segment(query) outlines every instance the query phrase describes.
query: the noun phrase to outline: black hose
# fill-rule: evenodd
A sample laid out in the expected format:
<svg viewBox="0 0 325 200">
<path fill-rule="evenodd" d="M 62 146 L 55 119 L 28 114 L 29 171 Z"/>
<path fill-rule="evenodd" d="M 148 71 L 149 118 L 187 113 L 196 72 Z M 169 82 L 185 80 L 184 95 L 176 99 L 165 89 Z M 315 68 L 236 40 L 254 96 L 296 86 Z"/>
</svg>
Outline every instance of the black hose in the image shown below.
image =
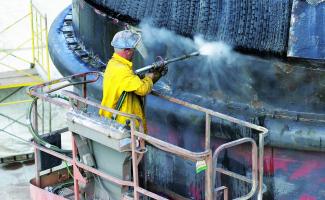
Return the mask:
<svg viewBox="0 0 325 200">
<path fill-rule="evenodd" d="M 65 182 L 55 186 L 54 188 L 53 186 L 53 193 L 58 194 L 58 191 L 62 189 L 63 188 L 69 187 L 73 185 L 74 185 L 74 181 L 73 180 L 71 181 Z"/>
<path fill-rule="evenodd" d="M 38 97 L 34 97 L 34 98 L 28 110 L 27 117 L 29 130 L 33 137 L 33 139 L 36 143 L 41 145 L 45 147 L 54 151 L 66 154 L 71 154 L 71 150 L 64 150 L 56 146 L 51 144 L 44 140 L 43 139 L 39 134 L 38 131 L 35 130 L 33 126 L 32 119 L 32 111 L 35 104 L 36 106 L 36 103 L 38 99 Z M 65 98 L 58 95 L 56 95 L 52 97 L 54 97 L 63 99 L 67 100 Z"/>
</svg>

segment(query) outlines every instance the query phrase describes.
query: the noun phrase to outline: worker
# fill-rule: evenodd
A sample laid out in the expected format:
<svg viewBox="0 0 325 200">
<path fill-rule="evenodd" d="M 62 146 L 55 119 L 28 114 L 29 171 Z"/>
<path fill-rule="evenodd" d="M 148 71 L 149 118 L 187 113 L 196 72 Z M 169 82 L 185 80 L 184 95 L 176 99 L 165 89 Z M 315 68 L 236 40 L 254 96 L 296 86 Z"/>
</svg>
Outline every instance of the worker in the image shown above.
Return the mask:
<svg viewBox="0 0 325 200">
<path fill-rule="evenodd" d="M 114 54 L 108 63 L 104 73 L 103 84 L 103 97 L 100 105 L 115 109 L 117 108 L 117 104 L 123 92 L 128 92 L 123 102 L 119 111 L 136 115 L 142 119 L 144 131 L 146 134 L 147 130 L 142 98 L 151 92 L 153 85 L 161 76 L 161 72 L 157 71 L 151 73 L 147 73 L 142 79 L 133 72 L 133 66 L 132 59 L 137 45 L 141 39 L 141 35 L 134 31 L 128 30 L 124 30 L 115 34 L 111 43 L 114 48 Z M 112 118 L 112 113 L 99 109 L 99 115 L 104 116 L 108 118 Z M 121 124 L 125 124 L 128 118 L 121 116 L 117 116 L 116 120 Z M 136 122 L 136 127 L 139 128 L 139 122 Z"/>
</svg>

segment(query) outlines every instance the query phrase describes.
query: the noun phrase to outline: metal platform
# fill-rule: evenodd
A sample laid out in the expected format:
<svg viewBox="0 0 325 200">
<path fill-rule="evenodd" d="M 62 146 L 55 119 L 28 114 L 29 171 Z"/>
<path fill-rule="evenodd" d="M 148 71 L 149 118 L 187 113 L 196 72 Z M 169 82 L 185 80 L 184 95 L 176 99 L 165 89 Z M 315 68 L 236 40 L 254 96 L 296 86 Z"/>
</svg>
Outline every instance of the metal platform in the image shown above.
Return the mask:
<svg viewBox="0 0 325 200">
<path fill-rule="evenodd" d="M 125 113 L 102 106 L 97 103 L 87 99 L 87 84 L 97 82 L 103 73 L 93 71 L 69 76 L 34 86 L 29 89 L 29 94 L 35 98 L 32 105 L 37 105 L 37 100 L 43 100 L 69 110 L 66 116 L 67 126 L 71 132 L 72 148 L 71 155 L 64 155 L 65 151 L 43 141 L 35 136 L 35 155 L 40 151 L 49 154 L 66 162 L 73 168 L 73 191 L 75 200 L 83 200 L 84 196 L 97 198 L 96 191 L 88 191 L 84 188 L 90 188 L 89 183 L 93 184 L 94 189 L 102 187 L 110 199 L 123 199 L 132 193 L 134 200 L 142 199 L 143 195 L 157 200 L 176 199 L 162 194 L 158 194 L 140 185 L 139 166 L 144 154 L 148 152 L 146 144 L 151 145 L 172 155 L 176 155 L 190 162 L 196 163 L 197 174 L 204 170 L 205 179 L 204 184 L 204 191 L 205 199 L 210 200 L 218 198 L 222 194 L 225 200 L 228 199 L 228 188 L 221 182 L 216 183 L 217 174 L 223 174 L 250 184 L 251 188 L 249 193 L 242 195 L 237 199 L 249 199 L 255 195 L 261 200 L 263 193 L 263 170 L 264 138 L 269 130 L 254 124 L 244 121 L 177 99 L 154 92 L 153 94 L 160 98 L 203 113 L 206 117 L 205 124 L 205 146 L 203 151 L 191 151 L 143 133 L 143 127 L 141 119 L 134 115 Z M 211 130 L 211 117 L 221 119 L 256 131 L 259 145 L 251 138 L 244 138 L 222 144 L 213 153 L 210 146 Z M 244 176 L 224 168 L 217 167 L 219 152 L 229 148 L 243 144 L 244 143 L 252 143 L 251 162 L 251 174 Z M 60 200 L 65 198 L 52 195 L 56 192 L 46 190 L 47 185 L 41 175 L 42 171 L 36 160 L 36 177 L 31 183 L 31 192 L 33 200 L 55 199 Z M 117 126 L 116 122 L 109 119 L 99 119 L 91 114 L 94 109 L 102 109 L 115 114 L 130 118 L 130 127 L 121 124 Z M 81 95 L 61 90 L 67 87 L 81 85 L 82 89 Z M 38 124 L 38 114 L 30 114 L 28 120 L 31 125 Z M 123 140 L 128 138 L 130 147 L 125 152 Z M 65 184 L 64 180 L 59 180 L 61 176 L 57 176 L 55 184 Z M 92 181 L 92 176 L 101 180 L 96 186 L 96 180 Z M 134 126 L 137 119 L 139 123 L 139 130 Z M 99 195 L 98 199 L 106 199 Z M 167 163 L 159 163 L 163 166 Z M 34 131 L 34 135 L 39 134 Z"/>
<path fill-rule="evenodd" d="M 43 79 L 40 78 L 36 69 L 34 68 L 30 69 L 28 69 L 11 71 L 1 72 L 0 75 L 0 89 L 12 88 L 25 86 L 29 86 L 41 83 L 42 81 L 43 83 Z"/>
</svg>

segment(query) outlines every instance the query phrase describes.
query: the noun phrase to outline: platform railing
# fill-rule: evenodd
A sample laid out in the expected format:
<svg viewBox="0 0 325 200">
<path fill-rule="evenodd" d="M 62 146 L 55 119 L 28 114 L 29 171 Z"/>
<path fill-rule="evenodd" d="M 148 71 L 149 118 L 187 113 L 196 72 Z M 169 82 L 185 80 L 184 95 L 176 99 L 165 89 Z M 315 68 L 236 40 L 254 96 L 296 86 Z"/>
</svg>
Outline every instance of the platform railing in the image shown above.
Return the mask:
<svg viewBox="0 0 325 200">
<path fill-rule="evenodd" d="M 101 72 L 87 72 L 66 77 L 31 87 L 28 93 L 32 96 L 68 109 L 72 108 L 71 104 L 67 103 L 51 98 L 50 94 L 70 86 L 82 85 L 83 98 L 70 92 L 63 91 L 62 94 L 72 100 L 76 101 L 119 115 L 130 118 L 131 124 L 131 143 L 132 159 L 133 181 L 123 180 L 102 172 L 96 169 L 79 162 L 77 159 L 77 147 L 72 134 L 72 158 L 34 143 L 35 150 L 40 150 L 66 161 L 72 165 L 74 170 L 74 190 L 75 194 L 79 194 L 79 182 L 85 183 L 86 181 L 82 176 L 79 169 L 82 169 L 97 175 L 117 185 L 133 187 L 134 191 L 134 199 L 137 200 L 140 198 L 140 194 L 156 199 L 166 199 L 166 198 L 149 191 L 139 186 L 138 167 L 144 152 L 139 152 L 136 146 L 136 141 L 141 140 L 140 144 L 148 143 L 166 152 L 194 161 L 205 161 L 207 166 L 205 173 L 205 199 L 210 200 L 214 199 L 214 179 L 215 167 L 213 163 L 212 151 L 210 146 L 211 128 L 211 117 L 215 117 L 246 127 L 259 131 L 259 154 L 258 158 L 259 162 L 258 169 L 259 173 L 258 188 L 258 195 L 260 200 L 262 196 L 263 171 L 264 138 L 268 131 L 266 128 L 213 111 L 175 98 L 162 95 L 156 92 L 152 92 L 153 95 L 192 109 L 205 113 L 206 122 L 205 123 L 205 149 L 201 152 L 193 152 L 188 150 L 166 142 L 143 133 L 143 127 L 141 119 L 134 115 L 122 112 L 109 108 L 100 105 L 87 99 L 87 84 L 96 82 L 102 74 Z M 256 164 L 254 159 L 253 166 L 253 171 L 256 171 Z M 241 142 L 251 142 L 251 139 L 243 139 Z M 138 131 L 135 125 L 137 121 L 140 125 Z M 253 142 L 253 149 L 255 149 L 252 154 L 256 154 L 256 149 Z M 75 195 L 75 200 L 80 200 L 79 195 Z M 37 172 L 35 177 L 39 180 L 39 173 Z M 38 187 L 42 184 L 38 181 Z M 224 148 L 232 145 L 228 144 Z M 238 144 L 238 141 L 232 144 Z M 226 188 L 221 188 L 226 190 Z"/>
<path fill-rule="evenodd" d="M 262 200 L 263 196 L 263 171 L 264 165 L 263 167 L 264 149 L 264 139 L 268 133 L 268 129 L 233 117 L 217 112 L 213 110 L 209 109 L 177 99 L 172 97 L 166 96 L 154 91 L 152 94 L 156 96 L 169 101 L 186 107 L 195 110 L 205 113 L 206 117 L 205 124 L 205 151 L 211 151 L 210 143 L 211 131 L 211 117 L 215 117 L 244 127 L 249 128 L 258 132 L 259 143 L 258 148 L 258 154 L 257 158 L 258 162 L 257 169 L 258 167 L 257 196 L 258 200 Z M 212 155 L 210 155 L 206 158 L 206 162 L 208 167 L 205 173 L 205 177 L 210 177 L 205 179 L 205 199 L 214 199 L 214 182 L 215 184 L 214 176 L 216 169 L 217 171 L 216 161 L 213 161 Z M 254 186 L 249 194 L 257 192 Z M 238 140 L 233 142 L 229 144 L 234 144 L 238 143 L 239 146 Z M 255 153 L 255 149 L 253 151 L 253 156 Z M 254 144 L 252 144 L 254 149 Z M 219 151 L 218 149 L 215 151 Z"/>
<path fill-rule="evenodd" d="M 251 184 L 251 189 L 249 193 L 243 196 L 237 198 L 234 200 L 243 200 L 250 199 L 255 193 L 257 188 L 258 178 L 258 170 L 257 161 L 258 157 L 257 150 L 257 145 L 255 141 L 251 138 L 243 138 L 237 140 L 220 145 L 215 151 L 213 155 L 213 166 L 215 167 L 213 175 L 213 179 L 215 182 L 216 178 L 216 172 L 218 172 L 234 178 Z M 252 178 L 250 179 L 237 173 L 227 170 L 218 167 L 218 157 L 221 151 L 222 151 L 229 148 L 240 145 L 246 143 L 251 143 L 252 149 Z M 214 196 L 216 197 L 218 192 L 220 191 L 224 191 L 224 200 L 227 200 L 228 198 L 225 191 L 228 189 L 224 186 L 220 186 L 220 187 L 214 189 Z"/>
<path fill-rule="evenodd" d="M 35 162 L 36 168 L 36 186 L 41 187 L 42 185 L 40 176 L 40 172 L 37 160 L 37 155 L 38 151 L 42 151 L 47 153 L 58 158 L 68 163 L 72 166 L 73 170 L 74 184 L 74 188 L 75 200 L 80 200 L 79 191 L 79 183 L 86 184 L 86 180 L 81 174 L 80 169 L 82 169 L 97 175 L 117 185 L 124 186 L 133 187 L 134 185 L 133 181 L 128 181 L 117 178 L 101 171 L 97 169 L 86 165 L 78 161 L 77 156 L 78 152 L 74 136 L 72 133 L 72 157 L 59 153 L 44 146 L 37 144 L 34 141 L 33 145 L 35 149 L 36 158 Z M 62 89 L 66 88 L 70 86 L 82 85 L 82 91 L 84 98 L 87 94 L 87 84 L 95 82 L 99 79 L 101 73 L 97 72 L 88 72 L 84 73 L 73 75 L 34 86 L 30 88 L 28 93 L 33 97 L 39 99 L 43 100 L 64 108 L 69 109 L 73 108 L 71 104 L 51 97 L 50 93 L 56 92 Z M 134 115 L 117 111 L 113 109 L 102 106 L 101 105 L 79 96 L 69 92 L 63 92 L 63 94 L 71 100 L 79 101 L 88 105 L 96 107 L 112 113 L 126 117 L 130 119 L 132 123 L 138 122 L 140 126 L 139 130 L 143 131 L 142 120 L 138 117 Z M 36 115 L 33 120 L 37 125 L 37 119 Z M 152 196 L 155 196 L 148 191 L 143 191 Z"/>
</svg>

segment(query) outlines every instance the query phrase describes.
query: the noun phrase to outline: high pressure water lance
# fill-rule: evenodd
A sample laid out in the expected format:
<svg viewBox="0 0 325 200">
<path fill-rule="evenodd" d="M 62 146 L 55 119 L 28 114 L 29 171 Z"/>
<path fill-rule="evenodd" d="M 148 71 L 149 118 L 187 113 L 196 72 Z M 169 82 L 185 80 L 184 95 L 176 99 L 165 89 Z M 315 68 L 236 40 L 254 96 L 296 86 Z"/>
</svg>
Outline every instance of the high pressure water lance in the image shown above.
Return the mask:
<svg viewBox="0 0 325 200">
<path fill-rule="evenodd" d="M 159 71 L 163 73 L 161 74 L 164 75 L 166 74 L 168 69 L 166 66 L 171 63 L 183 60 L 188 59 L 195 56 L 199 56 L 200 54 L 201 53 L 197 51 L 189 54 L 185 54 L 181 56 L 170 59 L 164 60 L 162 57 L 158 57 L 159 60 L 150 65 L 144 67 L 136 70 L 135 73 L 136 74 L 139 76 L 140 76 L 147 72 Z M 115 108 L 115 110 L 120 110 L 121 107 L 125 99 L 127 92 L 124 91 L 119 98 L 117 104 Z M 117 116 L 116 114 L 113 114 L 112 119 L 115 120 L 116 120 Z"/>
<path fill-rule="evenodd" d="M 160 57 L 157 58 L 161 59 L 157 61 L 152 64 L 139 69 L 135 71 L 135 74 L 139 75 L 144 73 L 145 72 L 156 71 L 156 70 L 160 71 L 160 69 L 171 63 L 183 60 L 188 59 L 195 56 L 199 56 L 200 54 L 201 53 L 197 51 L 189 54 L 185 54 L 181 56 L 174 58 L 166 60 L 165 60 Z"/>
</svg>

